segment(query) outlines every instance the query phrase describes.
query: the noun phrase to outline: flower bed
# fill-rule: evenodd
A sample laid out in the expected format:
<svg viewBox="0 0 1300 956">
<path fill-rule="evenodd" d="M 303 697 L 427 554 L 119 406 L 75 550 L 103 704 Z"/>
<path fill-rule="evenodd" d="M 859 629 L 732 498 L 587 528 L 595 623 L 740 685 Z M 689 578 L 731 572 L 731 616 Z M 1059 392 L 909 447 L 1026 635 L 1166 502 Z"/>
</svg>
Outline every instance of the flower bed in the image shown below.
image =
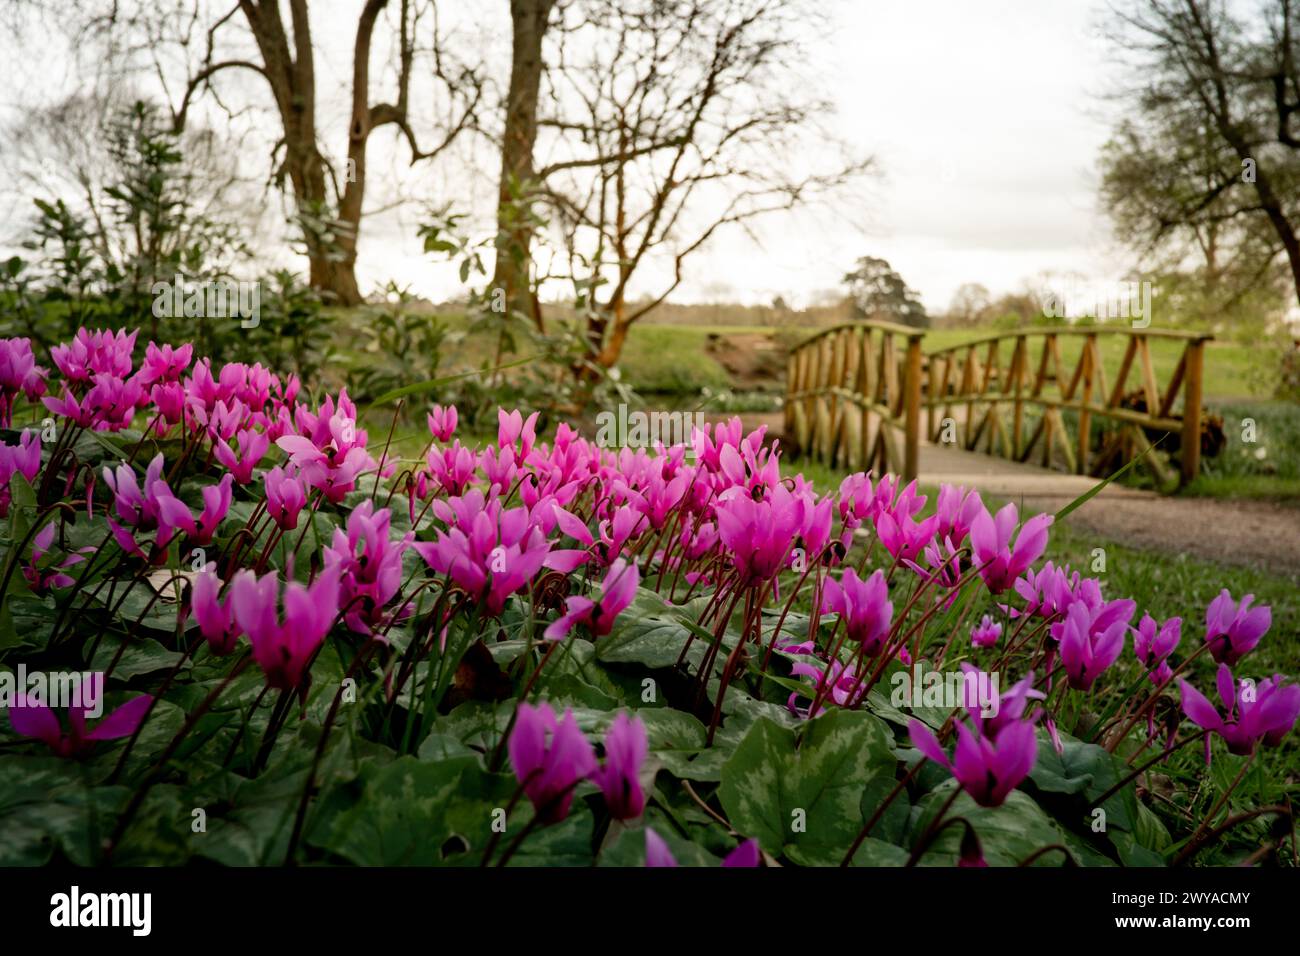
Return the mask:
<svg viewBox="0 0 1300 956">
<path fill-rule="evenodd" d="M 0 633 L 8 722 L 1 734 L 0 863 L 182 863 L 197 857 L 227 863 L 666 865 L 1154 864 L 1189 861 L 1230 827 L 1286 819 L 1274 849 L 1290 834 L 1289 809 L 1272 805 L 1233 814 L 1231 801 L 1258 748 L 1278 746 L 1300 715 L 1300 688 L 1278 675 L 1250 675 L 1250 653 L 1271 631 L 1271 610 L 1224 591 L 1206 610 L 1158 622 L 1080 571 L 1041 562 L 1053 517 L 987 509 L 976 491 L 943 485 L 931 509 L 914 484 L 854 473 L 831 495 L 782 470 L 777 449 L 732 423 L 694 431 L 691 446 L 604 450 L 561 423 L 549 442 L 536 435 L 536 415 L 500 411 L 497 441 L 477 449 L 458 440 L 456 409 L 433 407 L 426 451 L 410 459 L 368 436 L 347 393 L 306 401 L 300 382 L 259 366 L 195 360 L 190 346 L 147 345 L 138 364 L 136 334 L 83 331 L 41 367 L 25 339 L 0 340 L 0 514 L 8 523 Z M 1192 744 L 1242 765 L 1209 813 L 1190 820 L 1156 805 L 1141 783 Z"/>
</svg>

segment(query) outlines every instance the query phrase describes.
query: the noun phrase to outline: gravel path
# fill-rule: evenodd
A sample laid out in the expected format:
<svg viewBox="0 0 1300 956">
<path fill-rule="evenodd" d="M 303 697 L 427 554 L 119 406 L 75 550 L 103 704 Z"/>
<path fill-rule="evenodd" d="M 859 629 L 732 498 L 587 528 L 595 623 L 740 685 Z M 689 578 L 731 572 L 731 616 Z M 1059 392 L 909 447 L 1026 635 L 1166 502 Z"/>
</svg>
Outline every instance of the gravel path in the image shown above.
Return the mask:
<svg viewBox="0 0 1300 956">
<path fill-rule="evenodd" d="M 1265 502 L 1165 496 L 1111 484 L 1065 519 L 1073 526 L 1132 547 L 1165 554 L 1184 553 L 1223 564 L 1255 566 L 1300 581 L 1300 508 Z M 973 486 L 987 494 L 1019 502 L 1036 511 L 1057 511 L 1095 484 L 1095 479 L 1058 473 L 989 456 L 926 445 L 921 449 L 920 480 L 931 485 L 943 482 Z"/>
</svg>

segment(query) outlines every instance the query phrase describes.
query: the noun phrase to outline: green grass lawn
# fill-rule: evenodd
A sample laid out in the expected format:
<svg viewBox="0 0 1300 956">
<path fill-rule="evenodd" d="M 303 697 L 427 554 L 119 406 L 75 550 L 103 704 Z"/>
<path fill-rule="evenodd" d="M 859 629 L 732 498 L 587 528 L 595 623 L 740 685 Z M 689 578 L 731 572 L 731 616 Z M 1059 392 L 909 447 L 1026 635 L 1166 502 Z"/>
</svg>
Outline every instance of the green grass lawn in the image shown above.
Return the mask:
<svg viewBox="0 0 1300 956">
<path fill-rule="evenodd" d="M 1226 445 L 1220 455 L 1202 460 L 1202 474 L 1183 493 L 1193 495 L 1224 498 L 1266 498 L 1288 501 L 1300 507 L 1300 406 L 1290 402 L 1258 400 L 1253 402 L 1235 401 L 1218 404 L 1212 409 L 1223 416 Z"/>
<path fill-rule="evenodd" d="M 710 333 L 729 334 L 739 333 L 776 334 L 772 328 L 651 325 L 641 323 L 633 326 L 617 369 L 618 379 L 638 392 L 650 394 L 691 395 L 728 390 L 732 383 L 727 371 L 705 351 Z M 438 369 L 429 368 L 424 377 L 429 378 L 496 364 L 496 342 L 490 333 L 470 331 L 468 318 L 462 314 L 444 313 L 435 317 L 449 332 Z M 357 335 L 358 312 L 354 310 L 334 310 L 339 325 L 333 344 L 344 368 L 385 360 L 384 356 L 363 351 L 363 339 Z M 532 354 L 533 350 L 523 333 L 516 336 L 516 354 L 504 356 L 504 363 Z M 777 382 L 773 384 L 778 390 L 784 383 Z"/>
</svg>

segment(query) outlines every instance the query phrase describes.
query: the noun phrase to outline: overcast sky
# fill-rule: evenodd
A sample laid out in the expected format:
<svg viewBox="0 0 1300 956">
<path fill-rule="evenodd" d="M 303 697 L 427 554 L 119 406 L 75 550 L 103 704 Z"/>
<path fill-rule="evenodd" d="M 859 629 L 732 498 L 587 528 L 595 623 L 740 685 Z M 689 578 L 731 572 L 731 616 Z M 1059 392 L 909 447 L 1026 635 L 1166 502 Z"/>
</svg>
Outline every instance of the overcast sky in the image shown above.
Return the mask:
<svg viewBox="0 0 1300 956">
<path fill-rule="evenodd" d="M 838 136 L 877 159 L 878 174 L 838 204 L 765 221 L 758 247 L 740 232 L 723 233 L 692 261 L 676 299 L 768 302 L 778 294 L 797 304 L 807 302 L 836 285 L 855 259 L 866 254 L 888 259 L 932 311 L 943 310 L 960 284 L 979 281 L 995 293 L 1015 290 L 1041 272 L 1074 273 L 1095 281 L 1119 280 L 1130 263 L 1114 249 L 1096 201 L 1095 160 L 1110 128 L 1101 94 L 1108 88 L 1108 50 L 1096 32 L 1105 8 L 1100 0 L 845 0 L 830 7 L 835 24 L 827 37 L 817 39 L 809 68 L 838 102 L 837 115 L 826 120 Z M 365 222 L 358 271 L 364 289 L 392 278 L 436 300 L 457 293 L 451 269 L 432 267 L 413 231 L 418 218 L 410 209 Z M 321 97 L 342 104 L 358 0 L 327 0 L 311 4 L 319 41 L 328 48 L 316 61 L 322 70 Z M 69 72 L 57 68 L 57 44 L 51 42 L 41 58 L 4 56 L 10 75 L 1 95 L 11 117 L 25 104 L 56 99 L 68 86 Z M 444 172 L 410 171 L 399 160 L 388 167 L 420 188 L 489 207 L 495 184 L 486 172 L 466 178 Z M 476 0 L 470 16 L 485 21 L 477 39 L 496 61 L 509 57 L 502 44 L 509 20 L 487 0 Z M 321 124 L 326 148 L 341 156 L 340 124 Z M 9 212 L 27 216 L 31 199 L 10 194 Z M 385 134 L 372 148 L 392 154 L 393 137 Z M 487 170 L 496 168 L 481 146 L 472 150 Z M 641 291 L 656 289 L 663 278 L 651 272 Z"/>
<path fill-rule="evenodd" d="M 784 222 L 761 254 L 718 248 L 712 256 L 713 273 L 730 275 L 735 286 L 774 293 L 786 288 L 806 292 L 835 284 L 853 258 L 868 253 L 888 259 L 932 310 L 945 308 L 958 285 L 977 280 L 995 292 L 1008 291 L 1042 271 L 1077 272 L 1099 281 L 1122 278 L 1123 260 L 1113 255 L 1105 220 L 1097 212 L 1094 162 L 1108 132 L 1100 95 L 1106 88 L 1106 49 L 1095 34 L 1101 9 L 1087 0 L 915 0 L 902 4 L 871 1 L 845 4 L 825 68 L 835 79 L 842 133 L 878 158 L 881 175 L 871 188 L 871 203 L 860 232 L 826 217 L 803 217 L 792 229 Z"/>
</svg>

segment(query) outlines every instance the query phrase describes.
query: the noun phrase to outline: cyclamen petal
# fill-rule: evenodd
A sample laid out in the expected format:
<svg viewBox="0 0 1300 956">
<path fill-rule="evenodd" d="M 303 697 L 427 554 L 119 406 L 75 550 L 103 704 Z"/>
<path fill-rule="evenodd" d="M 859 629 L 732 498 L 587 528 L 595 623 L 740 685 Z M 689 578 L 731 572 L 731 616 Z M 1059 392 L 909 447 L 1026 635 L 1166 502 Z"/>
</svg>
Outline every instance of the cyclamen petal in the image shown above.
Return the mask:
<svg viewBox="0 0 1300 956">
<path fill-rule="evenodd" d="M 7 708 L 9 719 L 15 733 L 21 736 L 39 740 L 45 743 L 53 749 L 58 748 L 63 733 L 57 716 L 51 708 L 24 695 L 20 704 Z"/>
<path fill-rule="evenodd" d="M 558 721 L 549 705 L 544 702 L 535 706 L 523 701 L 519 706 L 515 725 L 507 744 L 512 767 L 540 818 L 547 823 L 555 823 L 567 816 L 575 785 L 595 772 L 597 764 L 593 749 L 578 727 L 572 710 L 566 710 L 564 717 Z"/>
<path fill-rule="evenodd" d="M 723 868 L 755 868 L 760 865 L 761 857 L 759 846 L 757 840 L 750 838 L 740 844 L 725 857 L 722 864 Z"/>
<path fill-rule="evenodd" d="M 645 797 L 639 777 L 648 752 L 648 742 L 645 724 L 638 718 L 630 718 L 621 711 L 608 730 L 605 740 L 605 764 L 593 773 L 592 778 L 602 790 L 611 818 L 622 820 L 633 819 L 640 816 L 645 806 Z"/>
<path fill-rule="evenodd" d="M 646 854 L 645 867 L 674 867 L 679 866 L 664 840 L 650 828 L 646 828 L 645 832 Z"/>
</svg>

